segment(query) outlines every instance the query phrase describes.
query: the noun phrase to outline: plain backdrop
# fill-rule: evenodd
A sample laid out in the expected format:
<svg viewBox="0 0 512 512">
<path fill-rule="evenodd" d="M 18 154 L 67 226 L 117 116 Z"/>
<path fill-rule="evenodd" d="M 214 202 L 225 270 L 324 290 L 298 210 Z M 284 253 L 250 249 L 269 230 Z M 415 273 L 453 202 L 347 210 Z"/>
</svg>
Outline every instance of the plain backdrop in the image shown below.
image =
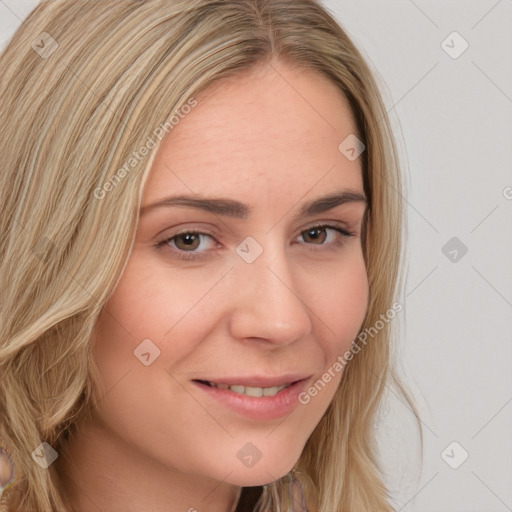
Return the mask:
<svg viewBox="0 0 512 512">
<path fill-rule="evenodd" d="M 380 451 L 387 482 L 398 510 L 406 512 L 512 512 L 512 76 L 512 0 L 439 1 L 431 0 L 326 0 L 321 2 L 332 12 L 362 52 L 377 77 L 398 141 L 405 180 L 408 221 L 406 278 L 401 299 L 404 308 L 397 319 L 400 336 L 399 360 L 406 380 L 419 405 L 424 432 L 424 458 L 421 466 L 412 412 L 391 388 L 378 425 Z M 2 48 L 25 16 L 37 4 L 37 0 L 0 0 L 0 44 Z"/>
</svg>

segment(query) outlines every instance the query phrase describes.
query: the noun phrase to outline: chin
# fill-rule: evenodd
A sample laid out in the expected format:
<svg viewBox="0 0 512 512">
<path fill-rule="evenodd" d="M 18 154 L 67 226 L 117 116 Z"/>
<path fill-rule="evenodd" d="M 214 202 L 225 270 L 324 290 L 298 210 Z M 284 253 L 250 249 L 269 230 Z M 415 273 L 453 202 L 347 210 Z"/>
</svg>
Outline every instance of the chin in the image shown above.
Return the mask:
<svg viewBox="0 0 512 512">
<path fill-rule="evenodd" d="M 268 460 L 264 462 L 263 458 L 251 467 L 243 467 L 242 464 L 230 474 L 228 480 L 234 485 L 245 487 L 260 486 L 269 484 L 283 477 L 294 468 L 298 458 L 284 458 L 275 457 L 275 460 Z"/>
<path fill-rule="evenodd" d="M 267 485 L 283 477 L 294 467 L 292 463 L 286 470 L 276 471 L 275 468 L 266 469 L 262 468 L 261 470 L 254 472 L 254 468 L 245 470 L 240 470 L 231 474 L 228 480 L 231 484 L 242 487 L 250 487 Z"/>
</svg>

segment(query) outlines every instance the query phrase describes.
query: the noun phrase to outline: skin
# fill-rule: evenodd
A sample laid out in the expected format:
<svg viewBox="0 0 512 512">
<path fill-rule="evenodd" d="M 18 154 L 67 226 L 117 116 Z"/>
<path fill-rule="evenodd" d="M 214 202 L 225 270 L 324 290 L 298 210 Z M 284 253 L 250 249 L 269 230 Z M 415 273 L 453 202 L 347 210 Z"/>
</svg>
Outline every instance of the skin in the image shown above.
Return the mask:
<svg viewBox="0 0 512 512">
<path fill-rule="evenodd" d="M 299 404 L 287 417 L 271 420 L 250 420 L 215 403 L 192 379 L 210 376 L 308 374 L 312 384 L 347 350 L 358 333 L 368 305 L 368 285 L 360 235 L 365 202 L 350 202 L 309 217 L 293 218 L 304 203 L 339 190 L 364 194 L 360 160 L 348 161 L 337 147 L 350 134 L 357 133 L 347 100 L 333 83 L 318 74 L 273 61 L 198 95 L 198 105 L 164 138 L 143 191 L 142 208 L 171 195 L 193 194 L 235 199 L 249 205 L 252 213 L 242 220 L 185 207 L 150 208 L 141 215 L 132 253 L 120 281 L 98 322 L 94 353 L 106 395 L 100 403 L 102 417 L 85 421 L 66 452 L 68 487 L 75 510 L 88 511 L 227 512 L 235 504 L 240 487 L 267 484 L 286 474 L 296 463 L 307 440 L 330 404 L 341 377 L 341 372 L 306 405 Z M 252 236 L 264 250 L 251 264 L 243 260 L 234 249 L 248 236 Z M 150 339 L 160 349 L 160 356 L 146 367 L 133 354 L 143 339 Z M 156 244 L 184 228 L 194 231 L 210 231 L 188 249 L 181 238 L 157 248 Z M 249 441 L 261 451 L 261 459 L 251 468 L 242 464 L 236 453 Z M 329 228 L 309 235 L 309 227 L 318 223 L 338 223 L 353 234 L 348 238 Z M 176 256 L 180 250 L 207 254 L 196 260 L 182 260 Z"/>
</svg>

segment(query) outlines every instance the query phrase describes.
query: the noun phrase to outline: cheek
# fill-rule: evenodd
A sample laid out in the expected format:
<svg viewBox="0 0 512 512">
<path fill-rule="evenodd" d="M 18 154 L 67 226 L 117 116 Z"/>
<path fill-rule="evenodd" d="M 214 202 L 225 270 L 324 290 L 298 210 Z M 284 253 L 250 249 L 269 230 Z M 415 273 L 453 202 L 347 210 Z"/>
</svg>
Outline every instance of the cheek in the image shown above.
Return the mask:
<svg viewBox="0 0 512 512">
<path fill-rule="evenodd" d="M 162 340 L 172 336 L 173 330 L 179 327 L 198 301 L 212 286 L 210 280 L 191 279 L 170 279 L 165 269 L 155 271 L 150 261 L 137 257 L 135 251 L 121 280 L 102 312 L 96 327 L 97 337 L 94 352 L 99 363 L 108 360 L 115 366 L 135 361 L 134 350 L 145 340 L 150 339 L 162 350 Z M 182 343 L 175 343 L 172 349 L 178 359 L 184 347 Z M 105 363 L 105 371 L 108 372 L 110 367 Z"/>
<path fill-rule="evenodd" d="M 349 348 L 352 342 L 358 334 L 365 317 L 368 305 L 369 291 L 367 273 L 362 255 L 354 258 L 350 263 L 320 280 L 322 284 L 321 289 L 317 287 L 314 299 L 314 309 L 323 324 L 326 334 L 324 341 L 324 347 L 329 364 Z"/>
<path fill-rule="evenodd" d="M 309 416 L 316 421 L 311 423 L 312 429 L 322 416 L 333 399 L 341 379 L 344 369 L 345 355 L 358 335 L 365 317 L 368 305 L 369 291 L 367 273 L 363 257 L 355 254 L 353 259 L 346 261 L 346 265 L 339 265 L 336 271 L 325 274 L 317 277 L 315 287 L 311 286 L 308 303 L 316 315 L 317 336 L 315 338 L 322 348 L 324 362 L 322 371 L 317 374 L 315 379 L 307 389 L 299 396 L 299 400 L 309 412 Z"/>
<path fill-rule="evenodd" d="M 143 367 L 147 370 L 156 365 L 159 359 L 155 358 L 161 349 L 161 333 L 172 328 L 172 310 L 163 299 L 161 295 L 156 296 L 154 292 L 158 285 L 154 276 L 131 260 L 126 268 L 124 274 L 117 287 L 102 311 L 95 328 L 95 342 L 93 348 L 93 358 L 100 372 L 103 385 L 108 391 L 115 385 L 130 371 L 127 381 L 133 381 Z M 149 368 L 145 367 L 141 361 L 141 353 L 149 353 L 153 362 Z M 144 352 L 140 351 L 137 347 L 145 347 Z"/>
<path fill-rule="evenodd" d="M 135 251 L 117 287 L 101 313 L 96 326 L 93 357 L 100 374 L 102 389 L 99 394 L 108 394 L 108 401 L 102 401 L 103 414 L 110 418 L 110 423 L 124 424 L 128 428 L 136 423 L 130 415 L 136 404 L 143 417 L 149 418 L 165 407 L 169 410 L 178 406 L 180 401 L 187 402 L 186 398 L 168 372 L 194 354 L 203 339 L 209 325 L 211 316 L 203 312 L 205 300 L 201 301 L 219 278 L 215 272 L 205 276 L 182 275 L 169 277 L 169 269 L 157 269 L 146 259 L 140 258 Z M 182 410 L 181 421 L 191 416 L 191 412 Z M 169 391 L 172 387 L 173 392 L 170 400 Z"/>
</svg>

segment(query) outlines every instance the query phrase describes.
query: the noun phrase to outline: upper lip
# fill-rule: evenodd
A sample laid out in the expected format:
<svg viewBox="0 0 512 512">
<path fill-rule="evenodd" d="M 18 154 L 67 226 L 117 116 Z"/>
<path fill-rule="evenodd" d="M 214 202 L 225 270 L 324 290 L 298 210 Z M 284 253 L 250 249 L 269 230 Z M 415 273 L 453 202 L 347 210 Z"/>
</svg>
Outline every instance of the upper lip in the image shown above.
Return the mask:
<svg viewBox="0 0 512 512">
<path fill-rule="evenodd" d="M 262 387 L 262 388 L 278 386 L 289 384 L 311 377 L 311 374 L 288 374 L 286 375 L 277 376 L 273 377 L 255 376 L 224 377 L 220 377 L 193 379 L 197 381 L 206 381 L 230 386 L 235 385 L 242 385 L 252 387 Z"/>
</svg>

